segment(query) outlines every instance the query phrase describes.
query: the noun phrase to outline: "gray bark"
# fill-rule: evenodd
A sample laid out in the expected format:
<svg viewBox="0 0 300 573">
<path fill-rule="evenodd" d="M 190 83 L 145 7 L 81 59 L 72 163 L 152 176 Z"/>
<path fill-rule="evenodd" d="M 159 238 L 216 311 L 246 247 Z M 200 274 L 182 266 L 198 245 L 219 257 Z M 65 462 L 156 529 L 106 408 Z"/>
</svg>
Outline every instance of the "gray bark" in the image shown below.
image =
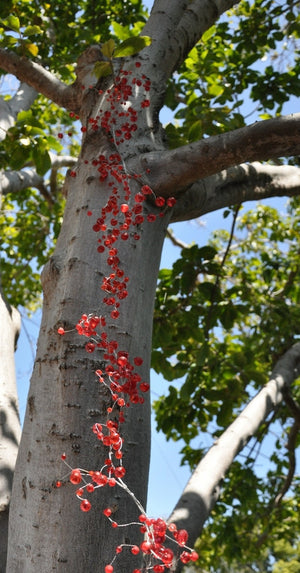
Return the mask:
<svg viewBox="0 0 300 573">
<path fill-rule="evenodd" d="M 284 156 L 286 157 L 300 154 L 300 137 L 299 133 L 300 119 L 300 113 L 259 122 L 251 125 L 204 139 L 169 151 L 165 151 L 163 155 L 155 152 L 145 154 L 141 159 L 142 168 L 151 170 L 153 191 L 168 195 L 171 188 L 176 189 L 178 193 L 197 181 L 239 164 L 246 161 L 264 161 Z"/>
<path fill-rule="evenodd" d="M 236 205 L 249 201 L 261 200 L 267 198 L 284 196 L 291 197 L 300 194 L 300 167 L 286 165 L 280 166 L 268 165 L 255 162 L 248 164 L 243 164 L 223 171 L 217 174 L 198 181 L 183 193 L 179 197 L 172 213 L 172 222 L 194 219 L 210 212 L 227 207 L 229 205 Z"/>
<path fill-rule="evenodd" d="M 88 514 L 82 513 L 74 496 L 74 487 L 65 478 L 62 488 L 55 488 L 55 482 L 66 472 L 59 456 L 65 451 L 69 465 L 95 470 L 100 470 L 108 453 L 90 430 L 94 422 L 106 422 L 106 407 L 111 404 L 111 398 L 93 374 L 103 360 L 103 352 L 88 354 L 85 350 L 86 339 L 82 340 L 73 328 L 83 312 L 107 315 L 109 337 L 119 343 L 119 349 L 127 351 L 130 357 L 141 356 L 145 362 L 138 370 L 144 381 L 149 379 L 153 306 L 162 245 L 169 220 L 169 214 L 153 223 L 144 223 L 139 232 L 141 237 L 138 242 L 131 236 L 128 241 L 118 241 L 118 256 L 122 267 L 129 278 L 128 297 L 122 302 L 119 319 L 114 322 L 102 301 L 101 279 L 112 271 L 106 262 L 107 254 L 97 253 L 97 237 L 92 230 L 92 225 L 100 214 L 111 192 L 107 182 L 99 182 L 99 172 L 92 162 L 104 153 L 110 154 L 117 151 L 103 134 L 91 131 L 85 135 L 75 177 L 68 173 L 65 189 L 67 201 L 62 228 L 53 256 L 43 272 L 44 301 L 42 322 L 35 365 L 30 387 L 24 426 L 15 474 L 11 510 L 9 546 L 7 572 L 16 573 L 83 571 L 103 571 L 114 555 L 114 547 L 122 542 L 138 542 L 136 529 L 126 528 L 112 529 L 101 509 L 111 505 L 118 507 L 114 517 L 120 524 L 136 521 L 140 511 L 134 504 L 131 497 L 121 489 L 107 487 L 96 491 L 90 499 L 94 506 Z M 121 429 L 124 440 L 124 465 L 127 469 L 126 483 L 145 508 L 147 491 L 150 439 L 150 411 L 149 396 L 145 393 L 145 404 L 130 406 L 126 411 L 126 420 Z M 143 145 L 161 145 L 155 139 L 156 128 L 147 109 L 145 114 L 140 113 L 138 127 Z M 87 118 L 98 113 L 99 106 L 111 106 L 102 97 L 87 93 L 82 109 L 82 122 L 87 126 Z M 129 573 L 132 555 L 124 551 L 118 565 L 118 573 Z M 125 160 L 124 170 L 130 165 L 130 146 L 126 140 L 119 150 Z M 140 190 L 141 182 L 132 178 L 130 185 L 132 197 Z M 72 331 L 61 337 L 56 332 L 60 325 Z M 145 205 L 145 211 L 160 211 L 151 205 Z M 87 217 L 87 210 L 92 210 L 93 218 Z"/>
<path fill-rule="evenodd" d="M 29 86 L 41 93 L 59 105 L 75 111 L 79 109 L 80 102 L 78 86 L 74 84 L 67 86 L 39 64 L 35 63 L 24 57 L 20 57 L 13 52 L 0 47 L 0 54 L 1 68 L 17 77 L 20 81 L 25 83 Z"/>
<path fill-rule="evenodd" d="M 0 142 L 6 137 L 7 130 L 14 125 L 17 116 L 20 111 L 29 109 L 37 96 L 37 92 L 32 88 L 25 83 L 21 83 L 17 91 L 13 97 L 9 100 L 5 101 L 4 99 L 0 98 Z"/>
<path fill-rule="evenodd" d="M 20 316 L 16 309 L 10 307 L 4 299 L 0 290 L 0 317 L 1 321 L 0 338 L 0 386 L 1 390 L 0 395 L 0 537 L 1 541 L 0 546 L 0 571 L 5 572 L 7 544 L 9 506 L 11 495 L 13 476 L 20 438 L 21 430 L 20 425 L 15 372 L 14 353 L 16 342 L 20 328 Z"/>
</svg>

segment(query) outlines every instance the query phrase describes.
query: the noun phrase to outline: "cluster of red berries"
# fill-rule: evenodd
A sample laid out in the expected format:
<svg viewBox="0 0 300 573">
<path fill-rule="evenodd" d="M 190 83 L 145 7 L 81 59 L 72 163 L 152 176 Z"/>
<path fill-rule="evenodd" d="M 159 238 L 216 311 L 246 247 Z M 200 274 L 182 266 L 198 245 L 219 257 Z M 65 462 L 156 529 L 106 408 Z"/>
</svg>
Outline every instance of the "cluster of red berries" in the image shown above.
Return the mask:
<svg viewBox="0 0 300 573">
<path fill-rule="evenodd" d="M 132 363 L 127 352 L 119 350 L 118 341 L 109 339 L 104 329 L 107 325 L 105 317 L 92 314 L 82 314 L 76 326 L 77 333 L 89 339 L 85 346 L 86 352 L 91 353 L 97 349 L 102 352 L 105 366 L 95 372 L 100 383 L 106 385 L 111 394 L 112 402 L 107 408 L 107 421 L 94 423 L 92 430 L 96 437 L 109 450 L 103 466 L 99 471 L 90 471 L 77 468 L 73 469 L 66 462 L 66 454 L 61 455 L 62 459 L 70 469 L 70 482 L 78 487 L 76 494 L 80 501 L 80 509 L 84 512 L 90 511 L 92 503 L 85 497 L 85 492 L 92 493 L 98 488 L 106 486 L 113 487 L 117 485 L 127 491 L 135 501 L 138 508 L 144 512 L 141 504 L 123 481 L 126 471 L 123 465 L 123 439 L 120 433 L 120 425 L 124 420 L 124 408 L 130 405 L 144 402 L 143 393 L 149 391 L 149 384 L 144 381 L 135 369 L 143 364 L 142 357 L 134 357 Z M 156 197 L 148 185 L 141 185 L 140 191 L 133 196 L 129 187 L 132 180 L 139 181 L 140 175 L 129 175 L 119 153 L 115 152 L 108 156 L 101 154 L 91 162 L 97 171 L 100 182 L 105 182 L 110 190 L 110 196 L 93 225 L 93 231 L 99 234 L 97 249 L 99 253 L 107 253 L 106 263 L 110 269 L 109 274 L 103 278 L 101 288 L 105 294 L 102 302 L 110 309 L 110 317 L 115 320 L 119 317 L 121 301 L 127 297 L 129 278 L 121 267 L 117 246 L 119 240 L 126 241 L 131 238 L 135 241 L 140 239 L 142 223 L 156 221 L 157 213 L 144 213 L 144 203 L 151 196 L 156 207 L 160 208 L 159 217 L 163 216 L 166 208 L 172 208 L 176 202 L 174 198 Z M 122 70 L 115 79 L 113 86 L 104 93 L 99 91 L 102 102 L 95 118 L 90 118 L 88 127 L 83 127 L 82 131 L 102 129 L 110 138 L 110 142 L 117 146 L 130 139 L 137 130 L 138 111 L 133 108 L 129 99 L 136 96 L 142 109 L 150 106 L 149 94 L 151 83 L 143 74 L 132 77 L 132 72 Z M 115 570 L 112 564 L 124 547 L 130 547 L 131 553 L 135 555 L 141 552 L 150 558 L 151 564 L 145 567 L 147 571 L 151 569 L 155 573 L 162 573 L 178 559 L 185 563 L 197 560 L 198 554 L 186 546 L 188 536 L 185 530 L 177 530 L 175 524 L 168 525 L 163 519 L 150 519 L 142 512 L 138 524 L 145 537 L 140 546 L 123 544 L 116 548 L 116 553 L 111 563 L 105 566 L 105 573 L 111 573 Z M 176 553 L 164 545 L 167 539 L 175 542 L 177 547 L 182 548 L 181 553 Z M 112 509 L 108 507 L 102 511 L 114 527 L 120 526 L 111 518 Z M 109 418 L 114 408 L 119 412 L 118 422 Z M 65 334 L 64 327 L 59 327 L 58 334 Z M 76 171 L 70 171 L 71 177 L 76 177 Z M 141 569 L 135 569 L 133 573 L 141 573 Z M 88 217 L 93 215 L 92 211 L 87 211 Z M 141 66 L 140 62 L 136 62 L 136 69 Z M 106 110 L 101 109 L 105 101 Z M 62 482 L 57 482 L 58 488 Z"/>
<path fill-rule="evenodd" d="M 188 540 L 188 532 L 184 529 L 177 530 L 175 523 L 167 524 L 162 518 L 150 519 L 144 514 L 139 515 L 139 521 L 141 525 L 140 530 L 145 535 L 145 539 L 139 546 L 135 545 L 123 544 L 116 547 L 116 556 L 122 552 L 124 547 L 129 547 L 133 555 L 137 555 L 141 552 L 146 556 L 151 556 L 152 560 L 151 565 L 145 569 L 150 570 L 156 573 L 163 573 L 168 569 L 173 566 L 178 559 L 185 564 L 196 561 L 199 557 L 196 551 L 191 550 L 186 544 Z M 179 553 L 174 551 L 165 545 L 166 540 L 175 542 L 176 546 L 184 550 Z M 105 573 L 113 573 L 114 569 L 113 564 L 114 560 L 105 567 Z M 111 512 L 110 508 L 106 508 L 103 513 L 108 517 L 113 524 L 118 525 L 111 518 Z M 142 573 L 141 569 L 134 569 L 133 573 Z M 174 535 L 171 538 L 170 534 Z"/>
</svg>

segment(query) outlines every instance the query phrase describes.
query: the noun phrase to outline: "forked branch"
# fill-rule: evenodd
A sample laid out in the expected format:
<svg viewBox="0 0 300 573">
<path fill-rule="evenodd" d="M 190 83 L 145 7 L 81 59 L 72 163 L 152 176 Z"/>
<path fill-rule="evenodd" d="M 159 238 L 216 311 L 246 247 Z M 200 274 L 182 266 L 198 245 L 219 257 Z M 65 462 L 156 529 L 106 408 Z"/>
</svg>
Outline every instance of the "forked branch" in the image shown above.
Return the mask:
<svg viewBox="0 0 300 573">
<path fill-rule="evenodd" d="M 256 395 L 242 412 L 213 445 L 201 461 L 192 475 L 169 520 L 176 523 L 177 527 L 189 529 L 189 541 L 192 545 L 201 532 L 203 526 L 218 498 L 222 481 L 227 471 L 238 453 L 242 450 L 249 440 L 257 431 L 262 423 L 277 406 L 282 403 L 284 390 L 290 387 L 292 383 L 300 374 L 300 343 L 296 343 L 285 353 L 277 363 L 268 382 L 260 392 Z"/>
<path fill-rule="evenodd" d="M 166 196 L 175 189 L 179 192 L 197 181 L 244 162 L 265 161 L 280 157 L 287 157 L 300 154 L 300 113 L 258 122 L 251 125 L 204 139 L 163 153 L 153 152 L 143 155 L 141 160 L 144 171 L 150 170 L 151 176 L 151 186 L 154 191 Z"/>
<path fill-rule="evenodd" d="M 0 68 L 16 77 L 22 82 L 24 82 L 57 104 L 71 111 L 77 112 L 79 108 L 80 96 L 79 86 L 75 83 L 71 85 L 67 85 L 62 82 L 42 66 L 24 57 L 20 57 L 12 51 L 0 48 Z"/>
</svg>

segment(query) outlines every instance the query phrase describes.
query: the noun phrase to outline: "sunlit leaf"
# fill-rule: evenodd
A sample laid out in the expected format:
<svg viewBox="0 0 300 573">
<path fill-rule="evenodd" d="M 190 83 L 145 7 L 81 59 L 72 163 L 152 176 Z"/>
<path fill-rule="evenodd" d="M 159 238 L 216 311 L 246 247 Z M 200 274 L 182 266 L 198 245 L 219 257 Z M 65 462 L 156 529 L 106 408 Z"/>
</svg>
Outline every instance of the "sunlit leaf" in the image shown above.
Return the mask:
<svg viewBox="0 0 300 573">
<path fill-rule="evenodd" d="M 136 55 L 138 53 L 144 48 L 150 45 L 152 41 L 149 36 L 138 36 L 129 38 L 123 42 L 115 49 L 114 53 L 114 57 L 124 57 Z"/>
<path fill-rule="evenodd" d="M 113 39 L 109 39 L 108 41 L 102 44 L 101 49 L 104 56 L 110 59 L 112 58 L 114 51 L 115 47 L 115 43 Z"/>
<path fill-rule="evenodd" d="M 101 62 L 96 62 L 94 69 L 95 76 L 98 78 L 102 77 L 106 77 L 112 74 L 112 66 L 110 62 L 106 62 L 100 61 Z"/>
</svg>

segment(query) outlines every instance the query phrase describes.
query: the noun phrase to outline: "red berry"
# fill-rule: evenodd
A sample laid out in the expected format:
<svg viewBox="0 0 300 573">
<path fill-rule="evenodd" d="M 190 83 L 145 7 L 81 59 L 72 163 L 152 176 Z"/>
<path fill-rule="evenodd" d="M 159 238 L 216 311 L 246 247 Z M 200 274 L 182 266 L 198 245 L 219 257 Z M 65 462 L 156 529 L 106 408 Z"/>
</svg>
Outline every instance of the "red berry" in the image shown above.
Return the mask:
<svg viewBox="0 0 300 573">
<path fill-rule="evenodd" d="M 169 197 L 167 200 L 167 204 L 169 207 L 173 207 L 176 203 L 176 199 L 173 197 Z"/>
<path fill-rule="evenodd" d="M 73 469 L 71 473 L 70 478 L 69 478 L 71 483 L 76 484 L 76 485 L 80 483 L 82 479 L 81 473 L 79 469 Z"/>
<path fill-rule="evenodd" d="M 143 392 L 147 392 L 149 390 L 150 386 L 148 383 L 141 383 L 140 386 L 140 390 Z"/>
<path fill-rule="evenodd" d="M 82 501 L 80 505 L 80 509 L 84 512 L 86 512 L 90 511 L 91 507 L 91 503 L 86 499 L 82 500 Z"/>
<path fill-rule="evenodd" d="M 137 555 L 138 554 L 140 550 L 138 546 L 137 545 L 133 545 L 131 548 L 131 553 L 135 555 Z"/>
<path fill-rule="evenodd" d="M 126 473 L 126 469 L 122 466 L 118 466 L 120 467 L 115 468 L 115 476 L 120 478 L 124 477 L 125 473 Z"/>
<path fill-rule="evenodd" d="M 184 546 L 186 543 L 188 539 L 188 534 L 186 530 L 185 529 L 181 529 L 174 533 L 174 536 L 176 540 L 179 545 Z"/>
<path fill-rule="evenodd" d="M 106 565 L 105 568 L 105 573 L 113 573 L 113 566 L 111 565 Z"/>
<path fill-rule="evenodd" d="M 183 552 L 182 552 L 180 556 L 180 561 L 181 559 L 182 563 L 186 564 L 190 562 L 191 558 L 191 556 L 189 552 L 185 551 Z"/>
<path fill-rule="evenodd" d="M 171 564 L 173 560 L 174 554 L 172 550 L 167 548 L 164 548 L 162 553 L 161 558 L 163 562 L 165 565 L 169 565 Z"/>
<path fill-rule="evenodd" d="M 161 207 L 165 205 L 165 199 L 162 197 L 160 196 L 156 198 L 155 203 L 158 207 Z"/>
<path fill-rule="evenodd" d="M 151 543 L 147 541 L 143 541 L 140 546 L 140 547 L 142 551 L 142 552 L 147 554 L 150 553 L 151 547 Z"/>
<path fill-rule="evenodd" d="M 59 333 L 57 334 L 64 335 L 65 333 L 65 331 L 63 327 L 59 327 L 57 331 Z"/>
<path fill-rule="evenodd" d="M 56 487 L 58 488 L 61 487 L 62 484 L 61 481 L 58 480 L 56 483 Z"/>
<path fill-rule="evenodd" d="M 106 508 L 103 510 L 103 514 L 107 517 L 110 517 L 112 513 L 112 510 L 110 508 Z"/>
</svg>

